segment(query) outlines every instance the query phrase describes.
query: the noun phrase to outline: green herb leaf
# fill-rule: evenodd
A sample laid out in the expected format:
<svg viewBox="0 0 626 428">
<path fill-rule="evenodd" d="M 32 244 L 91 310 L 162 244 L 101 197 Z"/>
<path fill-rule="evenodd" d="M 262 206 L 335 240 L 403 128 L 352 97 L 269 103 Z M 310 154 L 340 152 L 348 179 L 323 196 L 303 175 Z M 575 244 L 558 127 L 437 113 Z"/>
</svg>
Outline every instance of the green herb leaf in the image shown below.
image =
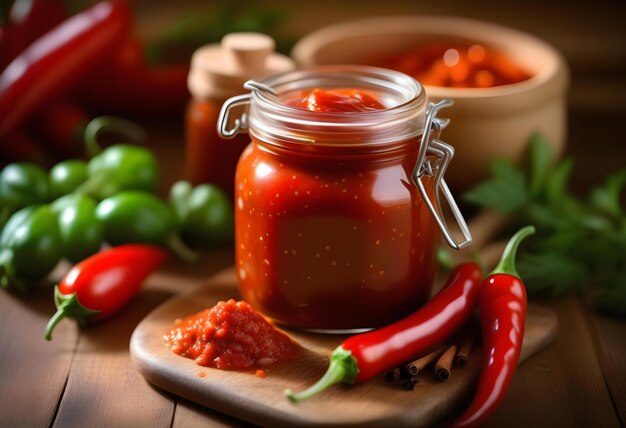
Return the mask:
<svg viewBox="0 0 626 428">
<path fill-rule="evenodd" d="M 529 196 L 526 181 L 525 173 L 505 160 L 493 160 L 491 167 L 493 178 L 477 186 L 463 195 L 463 199 L 485 208 L 491 208 L 503 213 L 511 213 L 521 208 L 528 202 Z"/>
<path fill-rule="evenodd" d="M 591 205 L 597 209 L 617 218 L 623 216 L 623 213 L 620 202 L 620 193 L 626 182 L 626 168 L 611 175 L 604 186 L 598 187 L 593 190 L 591 196 Z"/>
<path fill-rule="evenodd" d="M 594 189 L 588 201 L 576 198 L 567 191 L 574 164 L 573 159 L 566 159 L 551 167 L 551 149 L 548 142 L 541 135 L 534 135 L 529 146 L 529 181 L 521 169 L 516 168 L 509 162 L 500 160 L 492 163 L 492 178 L 480 184 L 465 194 L 464 199 L 475 204 L 509 214 L 512 227 L 522 224 L 534 224 L 539 234 L 520 250 L 518 269 L 530 295 L 539 294 L 557 296 L 564 293 L 593 287 L 596 307 L 608 313 L 626 316 L 626 218 L 620 197 L 626 182 L 626 168 L 611 175 L 604 184 Z"/>
<path fill-rule="evenodd" d="M 530 194 L 534 196 L 539 194 L 543 187 L 546 181 L 554 155 L 553 148 L 545 137 L 538 133 L 534 133 L 531 137 L 529 146 L 530 168 L 530 175 L 529 186 Z"/>
<path fill-rule="evenodd" d="M 523 280 L 530 295 L 544 295 L 557 296 L 574 289 L 579 289 L 588 281 L 589 273 L 587 269 L 577 261 L 565 255 L 556 253 L 536 253 L 532 254 L 521 254 L 517 264 L 520 275 Z"/>
</svg>

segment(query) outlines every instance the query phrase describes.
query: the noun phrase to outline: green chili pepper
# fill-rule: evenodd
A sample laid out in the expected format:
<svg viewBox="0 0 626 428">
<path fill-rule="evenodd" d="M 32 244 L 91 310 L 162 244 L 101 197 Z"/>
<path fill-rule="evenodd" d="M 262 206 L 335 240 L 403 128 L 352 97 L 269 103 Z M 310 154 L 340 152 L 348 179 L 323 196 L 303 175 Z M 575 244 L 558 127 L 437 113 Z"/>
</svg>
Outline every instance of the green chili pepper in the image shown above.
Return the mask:
<svg viewBox="0 0 626 428">
<path fill-rule="evenodd" d="M 26 206 L 36 204 L 47 202 L 49 195 L 48 177 L 43 169 L 36 165 L 31 163 L 14 163 L 6 166 L 0 174 L 0 211 L 4 211 L 4 216 L 8 216 L 11 213 Z"/>
<path fill-rule="evenodd" d="M 149 193 L 137 191 L 124 191 L 101 201 L 96 208 L 96 216 L 103 224 L 105 241 L 112 245 L 119 245 L 129 243 L 142 243 L 162 245 L 168 247 L 180 257 L 187 260 L 194 260 L 197 256 L 184 246 L 177 233 L 177 224 L 175 216 L 171 209 L 161 200 Z"/>
<path fill-rule="evenodd" d="M 102 116 L 91 121 L 85 129 L 85 141 L 88 151 L 93 158 L 88 162 L 88 180 L 78 189 L 88 193 L 100 200 L 125 190 L 140 190 L 150 192 L 155 191 L 158 175 L 158 169 L 156 160 L 152 152 L 145 148 L 133 145 L 119 144 L 101 150 L 97 142 L 97 135 L 104 130 L 113 130 L 123 134 L 128 140 L 137 141 L 145 139 L 145 132 L 135 124 L 124 119 L 106 116 Z"/>
<path fill-rule="evenodd" d="M 214 245 L 232 240 L 234 225 L 232 204 L 228 198 L 218 187 L 208 184 L 202 184 L 192 189 L 188 182 L 180 181 L 173 186 L 170 192 L 170 201 L 179 219 L 181 226 L 181 233 L 185 241 L 200 245 Z"/>
<path fill-rule="evenodd" d="M 0 282 L 4 287 L 11 283 L 25 291 L 29 282 L 42 279 L 51 272 L 61 258 L 60 236 L 56 217 L 49 205 L 34 205 L 22 209 L 15 213 L 8 221 L 0 237 Z"/>
<path fill-rule="evenodd" d="M 52 203 L 52 209 L 57 215 L 62 249 L 64 257 L 73 263 L 79 262 L 99 251 L 103 240 L 103 228 L 102 223 L 96 216 L 96 203 L 93 199 L 86 195 L 80 194 L 69 194 Z"/>
<path fill-rule="evenodd" d="M 193 187 L 189 182 L 185 181 L 178 181 L 171 187 L 170 192 L 169 198 L 170 204 L 174 210 L 179 221 L 181 226 L 187 216 L 188 210 L 188 203 L 187 201 L 193 189 Z"/>
<path fill-rule="evenodd" d="M 150 192 L 155 190 L 157 182 L 157 163 L 152 153 L 148 149 L 130 145 L 116 145 L 106 149 L 102 153 L 91 160 L 88 165 L 89 178 L 84 189 L 99 199 L 103 199 L 125 190 L 140 190 Z"/>
<path fill-rule="evenodd" d="M 50 194 L 53 200 L 70 193 L 74 191 L 87 180 L 88 174 L 87 169 L 87 165 L 84 161 L 78 160 L 66 160 L 55 165 L 49 172 L 49 178 Z"/>
</svg>

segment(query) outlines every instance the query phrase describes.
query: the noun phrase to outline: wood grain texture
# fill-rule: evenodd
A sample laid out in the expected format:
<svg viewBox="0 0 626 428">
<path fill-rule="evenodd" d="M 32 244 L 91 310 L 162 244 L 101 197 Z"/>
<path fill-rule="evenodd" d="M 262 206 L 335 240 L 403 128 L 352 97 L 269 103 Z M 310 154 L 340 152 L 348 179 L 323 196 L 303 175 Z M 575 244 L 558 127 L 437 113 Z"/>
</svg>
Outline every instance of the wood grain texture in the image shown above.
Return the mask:
<svg viewBox="0 0 626 428">
<path fill-rule="evenodd" d="M 177 397 L 176 411 L 174 419 L 172 424 L 172 428 L 246 428 L 256 426 L 235 418 L 215 411 L 179 397 Z"/>
<path fill-rule="evenodd" d="M 63 399 L 60 404 L 54 426 L 61 427 L 131 427 L 169 428 L 174 412 L 174 404 L 171 398 L 162 392 L 150 387 L 132 368 L 128 351 L 128 342 L 135 325 L 154 307 L 173 294 L 163 292 L 146 290 L 125 309 L 107 322 L 88 327 L 82 332 Z"/>
<path fill-rule="evenodd" d="M 81 426 L 98 427 L 169 427 L 174 417 L 175 404 L 174 397 L 152 387 L 132 368 L 128 351 L 129 339 L 135 327 L 152 309 L 173 296 L 202 284 L 203 279 L 232 263 L 232 248 L 203 253 L 204 264 L 191 265 L 173 260 L 147 280 L 140 294 L 130 304 L 117 314 L 104 322 L 92 325 L 82 330 L 65 392 L 59 406 L 54 426 L 65 427 Z M 63 321 L 58 327 L 75 326 L 73 321 Z"/>
<path fill-rule="evenodd" d="M 55 332 L 55 340 L 51 343 L 44 340 L 44 329 L 48 319 L 55 312 L 51 287 L 35 291 L 28 296 L 13 294 L 0 289 L 0 348 L 0 427 L 6 428 L 19 427 L 48 427 L 53 419 L 59 401 L 62 395 L 71 365 L 78 338 L 77 328 L 71 324 L 61 325 Z"/>
<path fill-rule="evenodd" d="M 451 379 L 445 383 L 437 381 L 433 373 L 427 372 L 421 379 L 418 387 L 411 393 L 378 379 L 352 387 L 341 385 L 330 389 L 312 400 L 296 405 L 285 399 L 283 392 L 286 387 L 298 391 L 307 387 L 322 375 L 327 367 L 327 357 L 343 338 L 339 336 L 312 334 L 293 331 L 288 332 L 304 349 L 301 358 L 295 361 L 273 366 L 267 370 L 268 376 L 262 379 L 254 376 L 253 372 L 229 372 L 197 366 L 193 360 L 178 356 L 165 347 L 163 336 L 173 325 L 174 320 L 212 306 L 218 301 L 236 297 L 234 270 L 229 270 L 190 294 L 174 297 L 151 313 L 136 329 L 131 340 L 131 355 L 140 372 L 152 383 L 173 393 L 244 420 L 266 426 L 288 426 L 294 424 L 309 426 L 426 426 L 446 415 L 469 391 L 478 373 L 480 352 L 472 353 L 465 368 L 455 370 Z M 524 348 L 521 359 L 526 358 L 549 343 L 556 332 L 556 319 L 550 311 L 532 309 L 529 313 Z"/>
<path fill-rule="evenodd" d="M 623 319 L 613 318 L 593 313 L 589 313 L 589 317 L 591 321 L 593 335 L 596 339 L 596 346 L 606 383 L 614 406 L 622 426 L 626 425 L 626 324 Z"/>
</svg>

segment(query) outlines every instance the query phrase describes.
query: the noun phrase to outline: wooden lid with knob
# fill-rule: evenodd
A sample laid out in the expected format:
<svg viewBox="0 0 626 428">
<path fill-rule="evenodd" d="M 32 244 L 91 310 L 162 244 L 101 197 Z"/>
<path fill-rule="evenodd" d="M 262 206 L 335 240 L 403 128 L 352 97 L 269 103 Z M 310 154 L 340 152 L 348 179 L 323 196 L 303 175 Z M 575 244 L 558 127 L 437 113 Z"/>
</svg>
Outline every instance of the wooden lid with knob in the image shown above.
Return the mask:
<svg viewBox="0 0 626 428">
<path fill-rule="evenodd" d="M 188 79 L 188 86 L 191 93 L 196 99 L 207 99 L 222 100 L 246 92 L 242 85 L 248 80 L 253 79 L 260 80 L 274 74 L 289 71 L 295 68 L 294 62 L 287 56 L 275 53 L 275 41 L 270 37 L 261 33 L 243 32 L 239 33 L 231 33 L 223 37 L 220 44 L 212 44 L 201 47 L 192 56 L 191 67 Z"/>
</svg>

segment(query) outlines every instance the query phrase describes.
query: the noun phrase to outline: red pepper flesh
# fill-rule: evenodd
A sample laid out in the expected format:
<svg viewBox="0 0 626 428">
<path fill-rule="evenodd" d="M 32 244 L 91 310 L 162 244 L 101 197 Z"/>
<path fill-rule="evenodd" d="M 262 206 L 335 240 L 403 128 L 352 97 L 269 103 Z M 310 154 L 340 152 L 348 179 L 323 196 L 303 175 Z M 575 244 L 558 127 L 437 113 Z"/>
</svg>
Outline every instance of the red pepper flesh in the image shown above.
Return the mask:
<svg viewBox="0 0 626 428">
<path fill-rule="evenodd" d="M 123 307 L 136 295 L 145 279 L 164 262 L 167 257 L 167 252 L 161 248 L 156 246 L 137 244 L 129 244 L 105 250 L 86 259 L 74 266 L 66 275 L 55 289 L 55 300 L 57 311 L 47 324 L 45 332 L 46 339 L 50 340 L 52 331 L 58 322 L 63 318 L 70 317 L 76 318 L 81 323 L 87 320 L 101 320 L 113 314 Z"/>
<path fill-rule="evenodd" d="M 347 338 L 331 355 L 329 368 L 325 375 L 315 384 L 305 391 L 295 394 L 288 390 L 285 393 L 290 400 L 296 402 L 305 400 L 337 383 L 360 383 L 410 360 L 429 352 L 453 335 L 470 317 L 475 310 L 483 277 L 480 267 L 474 263 L 465 263 L 456 268 L 441 291 L 417 311 L 401 320 L 379 329 Z"/>
<path fill-rule="evenodd" d="M 477 427 L 483 424 L 495 411 L 504 399 L 512 381 L 519 360 L 524 334 L 527 300 L 525 287 L 515 269 L 514 262 L 516 251 L 521 241 L 536 230 L 529 225 L 517 232 L 510 240 L 497 267 L 486 279 L 480 292 L 479 303 L 480 318 L 483 340 L 483 351 L 480 376 L 474 400 L 466 411 L 452 426 L 458 428 Z"/>
<path fill-rule="evenodd" d="M 32 44 L 9 65 L 0 76 L 0 137 L 21 124 L 37 110 L 60 94 L 82 75 L 115 52 L 121 41 L 130 33 L 132 18 L 129 7 L 123 3 L 102 2 L 74 16 L 44 35 Z"/>
</svg>

